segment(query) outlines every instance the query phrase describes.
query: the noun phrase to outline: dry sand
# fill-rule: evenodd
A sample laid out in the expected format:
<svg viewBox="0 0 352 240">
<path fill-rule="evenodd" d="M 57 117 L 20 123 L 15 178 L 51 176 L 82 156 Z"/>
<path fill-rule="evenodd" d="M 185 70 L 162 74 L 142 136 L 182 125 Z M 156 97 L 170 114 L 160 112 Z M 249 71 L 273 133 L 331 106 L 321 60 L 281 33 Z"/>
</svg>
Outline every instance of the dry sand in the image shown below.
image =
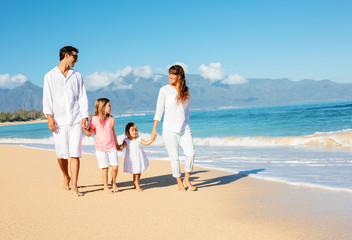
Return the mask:
<svg viewBox="0 0 352 240">
<path fill-rule="evenodd" d="M 84 155 L 81 161 L 81 169 L 79 179 L 79 189 L 85 194 L 82 198 L 74 196 L 61 188 L 62 177 L 53 151 L 32 149 L 10 145 L 0 145 L 0 182 L 0 239 L 166 239 L 319 239 L 352 239 L 352 193 L 325 191 L 317 189 L 297 187 L 278 183 L 263 181 L 241 175 L 195 167 L 192 180 L 199 191 L 179 192 L 170 172 L 169 161 L 150 161 L 150 166 L 142 176 L 141 183 L 145 190 L 141 193 L 133 189 L 132 176 L 119 169 L 118 182 L 120 192 L 110 195 L 103 193 L 100 171 L 94 155 Z M 123 159 L 120 159 L 120 166 L 123 166 Z"/>
</svg>

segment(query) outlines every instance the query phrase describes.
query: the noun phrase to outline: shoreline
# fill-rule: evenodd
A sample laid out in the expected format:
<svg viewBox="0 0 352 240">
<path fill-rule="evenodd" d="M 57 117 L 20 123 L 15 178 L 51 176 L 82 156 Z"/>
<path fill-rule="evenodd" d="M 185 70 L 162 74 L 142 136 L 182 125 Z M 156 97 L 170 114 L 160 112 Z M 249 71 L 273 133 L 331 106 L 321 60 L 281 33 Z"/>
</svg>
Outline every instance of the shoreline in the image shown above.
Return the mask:
<svg viewBox="0 0 352 240">
<path fill-rule="evenodd" d="M 236 174 L 251 178 L 256 179 L 260 181 L 265 181 L 275 183 L 284 184 L 290 186 L 302 188 L 314 189 L 322 191 L 335 192 L 339 192 L 348 194 L 352 194 L 352 189 L 337 187 L 333 187 L 320 184 L 304 182 L 298 182 L 285 180 L 268 176 L 260 176 L 253 174 L 240 173 L 242 171 L 232 171 L 228 169 L 219 167 L 202 166 L 196 163 L 195 162 L 194 166 L 206 169 L 210 171 L 217 171 L 226 172 L 229 174 Z M 0 143 L 0 147 L 2 145 L 11 145 L 37 150 L 50 151 L 55 152 L 55 149 L 49 149 L 31 146 L 24 145 L 15 143 Z M 95 153 L 86 153 L 82 152 L 83 155 L 95 156 Z M 159 159 L 153 161 L 164 161 L 169 162 L 168 159 Z"/>
<path fill-rule="evenodd" d="M 120 191 L 116 194 L 104 194 L 101 179 L 101 173 L 94 155 L 83 154 L 78 184 L 80 191 L 84 193 L 84 197 L 76 197 L 61 189 L 62 177 L 54 151 L 41 150 L 13 145 L 0 145 L 1 158 L 0 163 L 1 174 L 0 181 L 5 182 L 0 189 L 0 210 L 2 214 L 0 221 L 0 239 L 46 239 L 51 236 L 55 239 L 113 239 L 117 237 L 123 239 L 178 239 L 182 238 L 207 239 L 341 239 L 350 239 L 352 232 L 352 210 L 349 206 L 352 199 L 352 195 L 348 193 L 324 191 L 317 189 L 305 188 L 279 183 L 266 181 L 218 170 L 195 167 L 190 179 L 199 191 L 178 192 L 175 180 L 171 175 L 169 161 L 150 160 L 150 167 L 142 174 L 141 183 L 144 190 L 141 194 L 133 189 L 132 175 L 123 172 L 123 159 L 119 158 L 119 171 L 117 181 Z M 7 159 L 17 159 L 11 162 Z"/>
<path fill-rule="evenodd" d="M 41 123 L 47 122 L 47 120 L 45 119 L 35 119 L 37 120 L 23 121 L 7 122 L 2 122 L 1 121 L 0 126 L 5 126 L 20 125 L 30 124 Z"/>
</svg>

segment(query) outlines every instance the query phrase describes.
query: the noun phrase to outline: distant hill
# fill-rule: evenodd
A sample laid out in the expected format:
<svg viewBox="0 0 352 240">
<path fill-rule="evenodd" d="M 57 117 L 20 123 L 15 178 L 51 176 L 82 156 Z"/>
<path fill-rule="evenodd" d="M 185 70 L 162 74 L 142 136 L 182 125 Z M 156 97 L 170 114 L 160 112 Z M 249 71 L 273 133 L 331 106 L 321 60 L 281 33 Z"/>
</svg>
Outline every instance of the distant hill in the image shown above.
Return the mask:
<svg viewBox="0 0 352 240">
<path fill-rule="evenodd" d="M 212 82 L 198 75 L 189 74 L 187 76 L 187 83 L 190 88 L 191 100 L 191 109 L 209 109 L 221 107 L 282 105 L 312 102 L 347 100 L 352 100 L 352 84 L 348 83 L 338 83 L 328 80 L 317 81 L 313 80 L 291 81 L 287 79 L 248 79 L 248 83 L 233 85 L 229 85 L 218 82 Z M 123 83 L 124 86 L 130 86 L 130 88 L 122 87 L 117 84 L 113 83 L 104 88 L 93 91 L 87 91 L 89 101 L 90 113 L 94 113 L 94 103 L 97 98 L 105 97 L 110 99 L 113 109 L 114 114 L 133 112 L 150 111 L 154 111 L 157 97 L 160 87 L 168 83 L 168 77 L 164 75 L 157 78 L 152 78 L 146 79 L 133 77 L 131 74 L 124 78 Z M 11 112 L 20 108 L 28 110 L 33 108 L 37 110 L 42 109 L 42 89 L 28 81 L 21 86 L 11 89 L 0 89 L 0 112 L 10 111 Z"/>
<path fill-rule="evenodd" d="M 37 86 L 33 84 L 29 81 L 26 81 L 25 83 L 18 87 L 11 89 L 0 89 L 0 112 L 12 112 L 15 110 L 22 109 L 29 110 L 33 109 L 38 110 L 42 109 L 42 88 Z"/>
</svg>

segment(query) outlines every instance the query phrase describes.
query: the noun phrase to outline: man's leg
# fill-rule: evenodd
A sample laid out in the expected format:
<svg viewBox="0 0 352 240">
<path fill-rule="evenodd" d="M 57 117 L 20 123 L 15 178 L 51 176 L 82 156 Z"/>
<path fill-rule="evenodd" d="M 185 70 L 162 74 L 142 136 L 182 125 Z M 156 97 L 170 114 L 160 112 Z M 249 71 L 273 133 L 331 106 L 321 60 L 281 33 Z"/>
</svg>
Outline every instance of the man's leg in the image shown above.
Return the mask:
<svg viewBox="0 0 352 240">
<path fill-rule="evenodd" d="M 78 123 L 73 126 L 74 127 L 68 128 L 68 141 L 65 142 L 68 144 L 67 148 L 69 149 L 70 159 L 70 163 L 71 185 L 71 189 L 72 193 L 78 196 L 82 196 L 83 194 L 82 193 L 78 191 L 78 186 L 77 186 L 80 167 L 81 148 L 82 138 L 82 129 L 80 123 Z"/>
<path fill-rule="evenodd" d="M 71 157 L 70 160 L 70 170 L 72 183 L 71 185 L 71 189 L 72 193 L 77 194 L 75 195 L 80 196 L 84 195 L 82 193 L 78 191 L 77 183 L 78 181 L 78 177 L 80 165 L 80 159 L 75 157 Z"/>
<path fill-rule="evenodd" d="M 66 190 L 70 190 L 70 181 L 71 179 L 68 172 L 68 160 L 66 159 L 58 158 L 58 161 L 59 165 L 64 177 L 63 186 L 64 189 Z"/>
</svg>

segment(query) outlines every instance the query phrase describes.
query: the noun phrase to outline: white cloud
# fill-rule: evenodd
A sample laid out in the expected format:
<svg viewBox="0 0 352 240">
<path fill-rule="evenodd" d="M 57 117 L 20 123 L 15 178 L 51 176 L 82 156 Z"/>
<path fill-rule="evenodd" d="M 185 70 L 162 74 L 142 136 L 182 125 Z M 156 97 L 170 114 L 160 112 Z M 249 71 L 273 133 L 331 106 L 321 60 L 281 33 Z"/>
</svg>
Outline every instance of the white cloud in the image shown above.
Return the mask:
<svg viewBox="0 0 352 240">
<path fill-rule="evenodd" d="M 189 68 L 187 64 L 180 62 L 175 62 L 174 64 L 170 65 L 169 65 L 165 68 L 167 68 L 167 70 L 166 72 L 168 73 L 169 68 L 174 65 L 179 65 L 183 68 L 185 73 L 188 73 L 189 72 Z"/>
<path fill-rule="evenodd" d="M 235 74 L 228 76 L 228 77 L 221 81 L 221 83 L 230 85 L 239 84 L 243 84 L 248 82 L 247 79 L 246 79 L 241 76 L 237 74 Z"/>
<path fill-rule="evenodd" d="M 167 69 L 160 68 L 155 69 L 159 72 L 164 73 L 168 72 L 165 70 Z"/>
<path fill-rule="evenodd" d="M 116 74 L 122 77 L 124 77 L 131 73 L 133 70 L 134 69 L 130 66 L 126 66 L 123 70 L 118 70 Z"/>
<path fill-rule="evenodd" d="M 100 73 L 96 72 L 95 72 L 92 74 L 87 75 L 86 79 L 85 80 L 85 86 L 87 89 L 88 90 L 96 90 L 107 86 L 113 81 L 115 77 L 113 73 L 105 72 Z"/>
<path fill-rule="evenodd" d="M 16 87 L 21 85 L 29 79 L 24 75 L 20 74 L 18 74 L 13 76 L 9 76 L 11 75 L 7 73 L 5 74 L 0 74 L 0 88 L 11 88 Z"/>
<path fill-rule="evenodd" d="M 187 64 L 180 62 L 176 62 L 172 65 L 170 65 L 169 64 L 168 69 L 172 66 L 175 65 L 179 65 L 183 68 L 185 73 L 188 73 L 189 72 L 189 68 Z"/>
<path fill-rule="evenodd" d="M 138 81 L 139 78 L 149 78 L 153 76 L 153 73 L 150 66 L 146 64 L 146 66 L 134 68 L 130 66 L 126 66 L 123 70 L 117 70 L 116 73 L 104 72 L 96 72 L 92 74 L 87 75 L 85 79 L 85 85 L 88 90 L 96 90 L 107 86 L 112 83 L 116 84 L 114 89 L 130 89 L 134 86 L 131 84 L 124 83 L 124 79 L 127 75 L 132 74 L 136 77 L 135 81 Z"/>
<path fill-rule="evenodd" d="M 156 82 L 163 77 L 163 75 L 155 74 L 153 77 L 154 82 Z"/>
<path fill-rule="evenodd" d="M 200 72 L 201 71 L 200 75 L 204 78 L 209 79 L 213 82 L 223 79 L 225 78 L 224 70 L 221 65 L 221 63 L 217 62 L 219 63 L 212 63 L 208 66 L 207 66 L 203 64 L 199 67 Z"/>
<path fill-rule="evenodd" d="M 137 67 L 134 69 L 133 70 L 133 75 L 137 77 L 146 78 L 151 78 L 153 74 L 151 67 L 148 65 L 141 67 Z"/>
</svg>

